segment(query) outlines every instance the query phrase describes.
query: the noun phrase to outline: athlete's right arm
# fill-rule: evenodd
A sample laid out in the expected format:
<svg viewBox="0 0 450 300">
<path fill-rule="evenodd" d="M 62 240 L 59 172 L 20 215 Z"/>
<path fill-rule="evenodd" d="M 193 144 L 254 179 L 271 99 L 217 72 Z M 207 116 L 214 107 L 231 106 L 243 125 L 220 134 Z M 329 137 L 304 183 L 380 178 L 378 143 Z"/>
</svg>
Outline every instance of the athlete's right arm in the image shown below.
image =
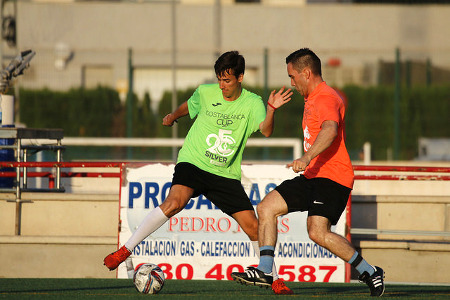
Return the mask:
<svg viewBox="0 0 450 300">
<path fill-rule="evenodd" d="M 186 101 L 180 105 L 174 112 L 168 114 L 163 118 L 163 122 L 162 125 L 167 126 L 173 126 L 174 122 L 178 119 L 189 114 L 189 111 L 187 101 Z"/>
<path fill-rule="evenodd" d="M 270 95 L 268 100 L 268 104 L 267 108 L 266 117 L 264 121 L 260 123 L 259 127 L 260 131 L 264 136 L 268 137 L 272 135 L 274 127 L 274 113 L 276 109 L 282 106 L 291 100 L 291 97 L 293 93 L 290 88 L 284 91 L 285 87 L 282 87 L 276 94 L 274 89 Z"/>
</svg>

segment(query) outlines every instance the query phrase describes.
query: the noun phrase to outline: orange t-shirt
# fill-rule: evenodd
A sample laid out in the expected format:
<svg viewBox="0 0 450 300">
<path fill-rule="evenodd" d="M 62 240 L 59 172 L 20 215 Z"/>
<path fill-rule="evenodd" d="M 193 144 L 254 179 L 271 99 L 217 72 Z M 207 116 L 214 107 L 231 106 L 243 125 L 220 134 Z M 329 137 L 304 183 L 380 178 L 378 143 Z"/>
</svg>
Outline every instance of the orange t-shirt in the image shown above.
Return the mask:
<svg viewBox="0 0 450 300">
<path fill-rule="evenodd" d="M 322 123 L 327 120 L 335 121 L 338 125 L 338 134 L 330 146 L 312 160 L 305 170 L 304 175 L 308 179 L 317 177 L 330 179 L 346 187 L 353 188 L 354 176 L 353 168 L 345 144 L 345 125 L 344 121 L 345 113 L 345 106 L 342 100 L 335 90 L 330 87 L 323 81 L 314 90 L 305 101 L 304 111 L 302 124 L 304 136 L 304 151 L 307 152 L 317 137 L 321 129 Z"/>
</svg>

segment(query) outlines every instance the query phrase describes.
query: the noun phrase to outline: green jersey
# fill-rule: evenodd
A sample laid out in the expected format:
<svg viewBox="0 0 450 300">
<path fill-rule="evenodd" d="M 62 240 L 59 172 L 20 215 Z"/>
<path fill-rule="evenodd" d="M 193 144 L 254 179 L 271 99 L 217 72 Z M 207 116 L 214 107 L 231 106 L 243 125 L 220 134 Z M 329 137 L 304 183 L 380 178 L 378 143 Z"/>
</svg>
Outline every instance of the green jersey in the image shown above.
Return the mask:
<svg viewBox="0 0 450 300">
<path fill-rule="evenodd" d="M 238 99 L 231 101 L 226 101 L 218 84 L 200 85 L 187 102 L 191 119 L 196 118 L 186 137 L 178 156 L 178 162 L 188 162 L 207 172 L 220 176 L 233 179 L 241 180 L 241 167 L 242 155 L 248 138 L 251 134 L 259 129 L 259 124 L 265 120 L 266 111 L 261 97 L 244 89 Z"/>
</svg>

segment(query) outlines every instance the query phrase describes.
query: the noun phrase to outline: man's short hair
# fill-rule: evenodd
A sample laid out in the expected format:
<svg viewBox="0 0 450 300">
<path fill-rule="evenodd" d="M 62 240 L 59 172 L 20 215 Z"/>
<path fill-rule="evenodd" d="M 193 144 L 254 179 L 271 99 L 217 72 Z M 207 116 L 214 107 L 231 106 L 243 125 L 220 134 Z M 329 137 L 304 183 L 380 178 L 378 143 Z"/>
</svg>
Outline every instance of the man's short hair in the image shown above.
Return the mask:
<svg viewBox="0 0 450 300">
<path fill-rule="evenodd" d="M 233 75 L 237 78 L 242 74 L 244 74 L 245 68 L 245 61 L 244 56 L 240 55 L 238 51 L 230 51 L 222 54 L 216 61 L 214 66 L 215 72 L 217 76 L 221 76 L 227 73 L 231 70 Z"/>
<path fill-rule="evenodd" d="M 308 48 L 302 48 L 292 53 L 286 57 L 286 64 L 291 63 L 296 70 L 300 72 L 306 67 L 310 68 L 313 74 L 322 76 L 321 66 L 321 62 L 319 58 L 313 51 Z"/>
</svg>

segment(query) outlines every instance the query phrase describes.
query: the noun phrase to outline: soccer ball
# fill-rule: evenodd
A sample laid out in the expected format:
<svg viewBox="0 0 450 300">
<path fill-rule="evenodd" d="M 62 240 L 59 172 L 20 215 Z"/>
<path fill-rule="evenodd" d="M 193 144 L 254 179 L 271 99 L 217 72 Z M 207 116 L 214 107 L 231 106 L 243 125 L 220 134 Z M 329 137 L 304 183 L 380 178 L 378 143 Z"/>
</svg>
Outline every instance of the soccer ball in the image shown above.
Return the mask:
<svg viewBox="0 0 450 300">
<path fill-rule="evenodd" d="M 140 293 L 147 294 L 156 294 L 160 292 L 164 285 L 165 281 L 164 273 L 159 266 L 154 264 L 149 263 L 145 263 L 137 266 L 134 272 L 133 281 L 135 287 Z"/>
</svg>

